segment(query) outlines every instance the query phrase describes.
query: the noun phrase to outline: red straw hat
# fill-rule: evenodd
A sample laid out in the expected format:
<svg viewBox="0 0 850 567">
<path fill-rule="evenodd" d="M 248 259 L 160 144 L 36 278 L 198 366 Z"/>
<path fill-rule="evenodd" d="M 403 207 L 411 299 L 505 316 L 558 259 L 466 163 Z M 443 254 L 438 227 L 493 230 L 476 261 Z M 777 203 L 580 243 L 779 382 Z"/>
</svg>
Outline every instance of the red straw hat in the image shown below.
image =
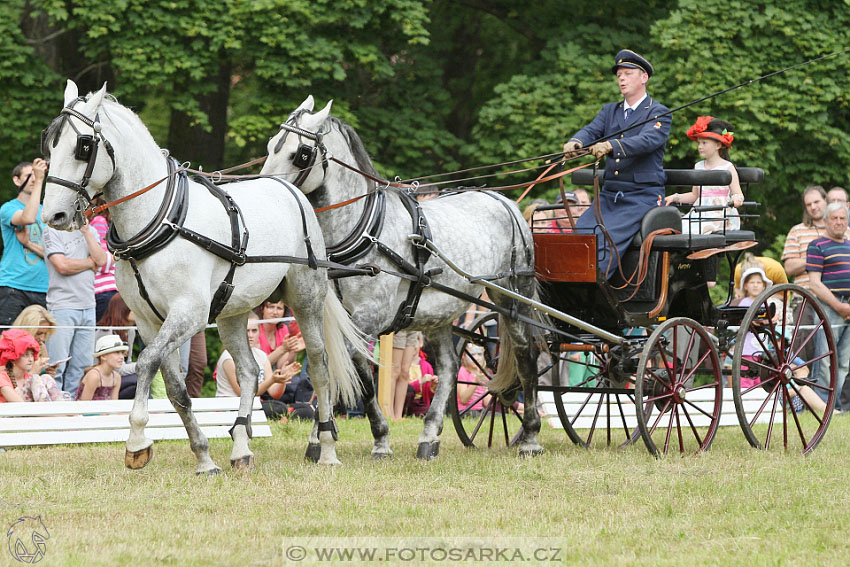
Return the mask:
<svg viewBox="0 0 850 567">
<path fill-rule="evenodd" d="M 734 137 L 731 131 L 731 126 L 728 122 L 709 116 L 700 116 L 695 123 L 688 130 L 686 135 L 690 139 L 695 141 L 699 138 L 708 138 L 716 140 L 728 148 L 731 147 Z"/>
<path fill-rule="evenodd" d="M 33 350 L 37 358 L 40 349 L 39 345 L 32 335 L 21 329 L 9 329 L 0 334 L 0 366 L 5 366 L 8 362 L 16 360 L 22 356 L 28 350 Z"/>
</svg>

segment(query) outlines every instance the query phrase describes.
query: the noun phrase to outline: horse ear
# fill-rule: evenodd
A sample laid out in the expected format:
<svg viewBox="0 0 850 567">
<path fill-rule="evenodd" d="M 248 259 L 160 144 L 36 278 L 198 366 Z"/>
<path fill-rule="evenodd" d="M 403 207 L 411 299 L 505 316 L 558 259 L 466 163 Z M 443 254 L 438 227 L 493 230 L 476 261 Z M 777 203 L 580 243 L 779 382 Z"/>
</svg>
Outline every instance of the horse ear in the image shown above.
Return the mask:
<svg viewBox="0 0 850 567">
<path fill-rule="evenodd" d="M 90 96 L 86 102 L 86 106 L 93 110 L 97 110 L 101 105 L 105 96 L 107 87 L 107 83 L 105 81 L 102 88 L 98 91 Z"/>
<path fill-rule="evenodd" d="M 70 79 L 68 79 L 66 85 L 64 95 L 64 106 L 68 106 L 74 99 L 78 98 L 78 88 L 76 84 Z"/>
<path fill-rule="evenodd" d="M 307 97 L 301 104 L 296 111 L 300 110 L 304 110 L 312 112 L 314 107 L 314 99 L 312 95 L 308 95 Z"/>
<path fill-rule="evenodd" d="M 317 125 L 323 124 L 329 115 L 333 102 L 332 98 L 322 110 L 318 112 L 313 115 L 313 122 Z"/>
</svg>

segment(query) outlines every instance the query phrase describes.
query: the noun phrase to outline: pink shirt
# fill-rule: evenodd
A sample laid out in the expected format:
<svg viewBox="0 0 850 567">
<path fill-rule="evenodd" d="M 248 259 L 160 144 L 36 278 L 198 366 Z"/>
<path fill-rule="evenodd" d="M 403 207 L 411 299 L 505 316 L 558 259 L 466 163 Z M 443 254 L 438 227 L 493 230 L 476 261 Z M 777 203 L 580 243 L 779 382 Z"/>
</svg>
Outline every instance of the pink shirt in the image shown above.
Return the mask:
<svg viewBox="0 0 850 567">
<path fill-rule="evenodd" d="M 458 398 L 458 410 L 462 411 L 469 408 L 473 411 L 478 411 L 483 410 L 483 396 L 487 393 L 488 389 L 485 385 L 478 385 L 466 404 L 463 404 Z M 461 365 L 458 375 L 458 382 L 463 382 L 465 387 L 476 381 L 476 377 Z"/>
<path fill-rule="evenodd" d="M 11 388 L 13 387 L 12 383 L 6 372 L 0 369 L 0 388 L 7 386 Z M 4 403 L 8 401 L 4 397 L 0 392 L 0 403 Z"/>
<path fill-rule="evenodd" d="M 259 336 L 259 347 L 264 353 L 269 354 L 273 351 L 275 347 L 272 347 L 267 340 L 265 331 L 262 327 Z M 275 330 L 275 342 L 277 346 L 280 346 L 283 341 L 290 333 L 285 323 Z"/>
<path fill-rule="evenodd" d="M 94 285 L 95 285 L 94 293 L 98 294 L 103 292 L 117 290 L 115 278 L 115 269 L 114 260 L 108 249 L 106 241 L 106 237 L 108 230 L 108 224 L 106 220 L 101 214 L 92 219 L 90 223 L 97 231 L 100 237 L 100 245 L 107 254 L 107 263 L 97 271 L 95 275 Z"/>
</svg>

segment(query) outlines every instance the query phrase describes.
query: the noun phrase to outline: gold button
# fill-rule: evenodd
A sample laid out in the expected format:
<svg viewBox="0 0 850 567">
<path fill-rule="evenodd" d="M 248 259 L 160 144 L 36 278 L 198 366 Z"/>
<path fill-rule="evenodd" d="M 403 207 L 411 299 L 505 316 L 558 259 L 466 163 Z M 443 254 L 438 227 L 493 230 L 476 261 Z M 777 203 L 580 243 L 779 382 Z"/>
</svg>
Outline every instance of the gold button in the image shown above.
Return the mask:
<svg viewBox="0 0 850 567">
<path fill-rule="evenodd" d="M 618 175 L 619 173 L 619 171 L 615 171 L 615 175 Z"/>
<path fill-rule="evenodd" d="M 621 133 L 620 138 L 623 138 L 625 136 L 622 134 Z"/>
<path fill-rule="evenodd" d="M 617 158 L 616 161 L 618 164 L 620 162 L 620 158 Z"/>
</svg>

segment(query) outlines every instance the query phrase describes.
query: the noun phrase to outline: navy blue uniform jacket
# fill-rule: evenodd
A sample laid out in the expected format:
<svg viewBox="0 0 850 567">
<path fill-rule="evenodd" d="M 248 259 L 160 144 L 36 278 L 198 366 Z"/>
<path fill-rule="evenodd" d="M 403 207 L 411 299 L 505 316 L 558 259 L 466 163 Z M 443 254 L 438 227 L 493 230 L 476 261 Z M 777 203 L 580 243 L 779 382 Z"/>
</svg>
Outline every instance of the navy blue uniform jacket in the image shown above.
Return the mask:
<svg viewBox="0 0 850 567">
<path fill-rule="evenodd" d="M 653 207 L 663 205 L 666 179 L 662 165 L 665 148 L 671 125 L 671 115 L 660 116 L 669 110 L 648 95 L 632 113 L 627 123 L 624 118 L 623 101 L 606 104 L 590 124 L 583 128 L 572 137 L 570 141 L 579 141 L 585 147 L 592 142 L 600 139 L 607 140 L 612 144 L 612 151 L 606 157 L 604 181 L 599 197 L 602 219 L 620 255 L 624 253 L 640 226 L 643 216 Z M 617 257 L 597 229 L 598 259 L 599 268 L 606 277 L 612 276 L 617 265 Z M 578 230 L 585 232 L 596 229 L 597 224 L 592 206 L 582 215 L 577 224 Z M 640 123 L 651 118 L 646 124 L 613 137 L 610 136 L 628 125 Z"/>
</svg>

